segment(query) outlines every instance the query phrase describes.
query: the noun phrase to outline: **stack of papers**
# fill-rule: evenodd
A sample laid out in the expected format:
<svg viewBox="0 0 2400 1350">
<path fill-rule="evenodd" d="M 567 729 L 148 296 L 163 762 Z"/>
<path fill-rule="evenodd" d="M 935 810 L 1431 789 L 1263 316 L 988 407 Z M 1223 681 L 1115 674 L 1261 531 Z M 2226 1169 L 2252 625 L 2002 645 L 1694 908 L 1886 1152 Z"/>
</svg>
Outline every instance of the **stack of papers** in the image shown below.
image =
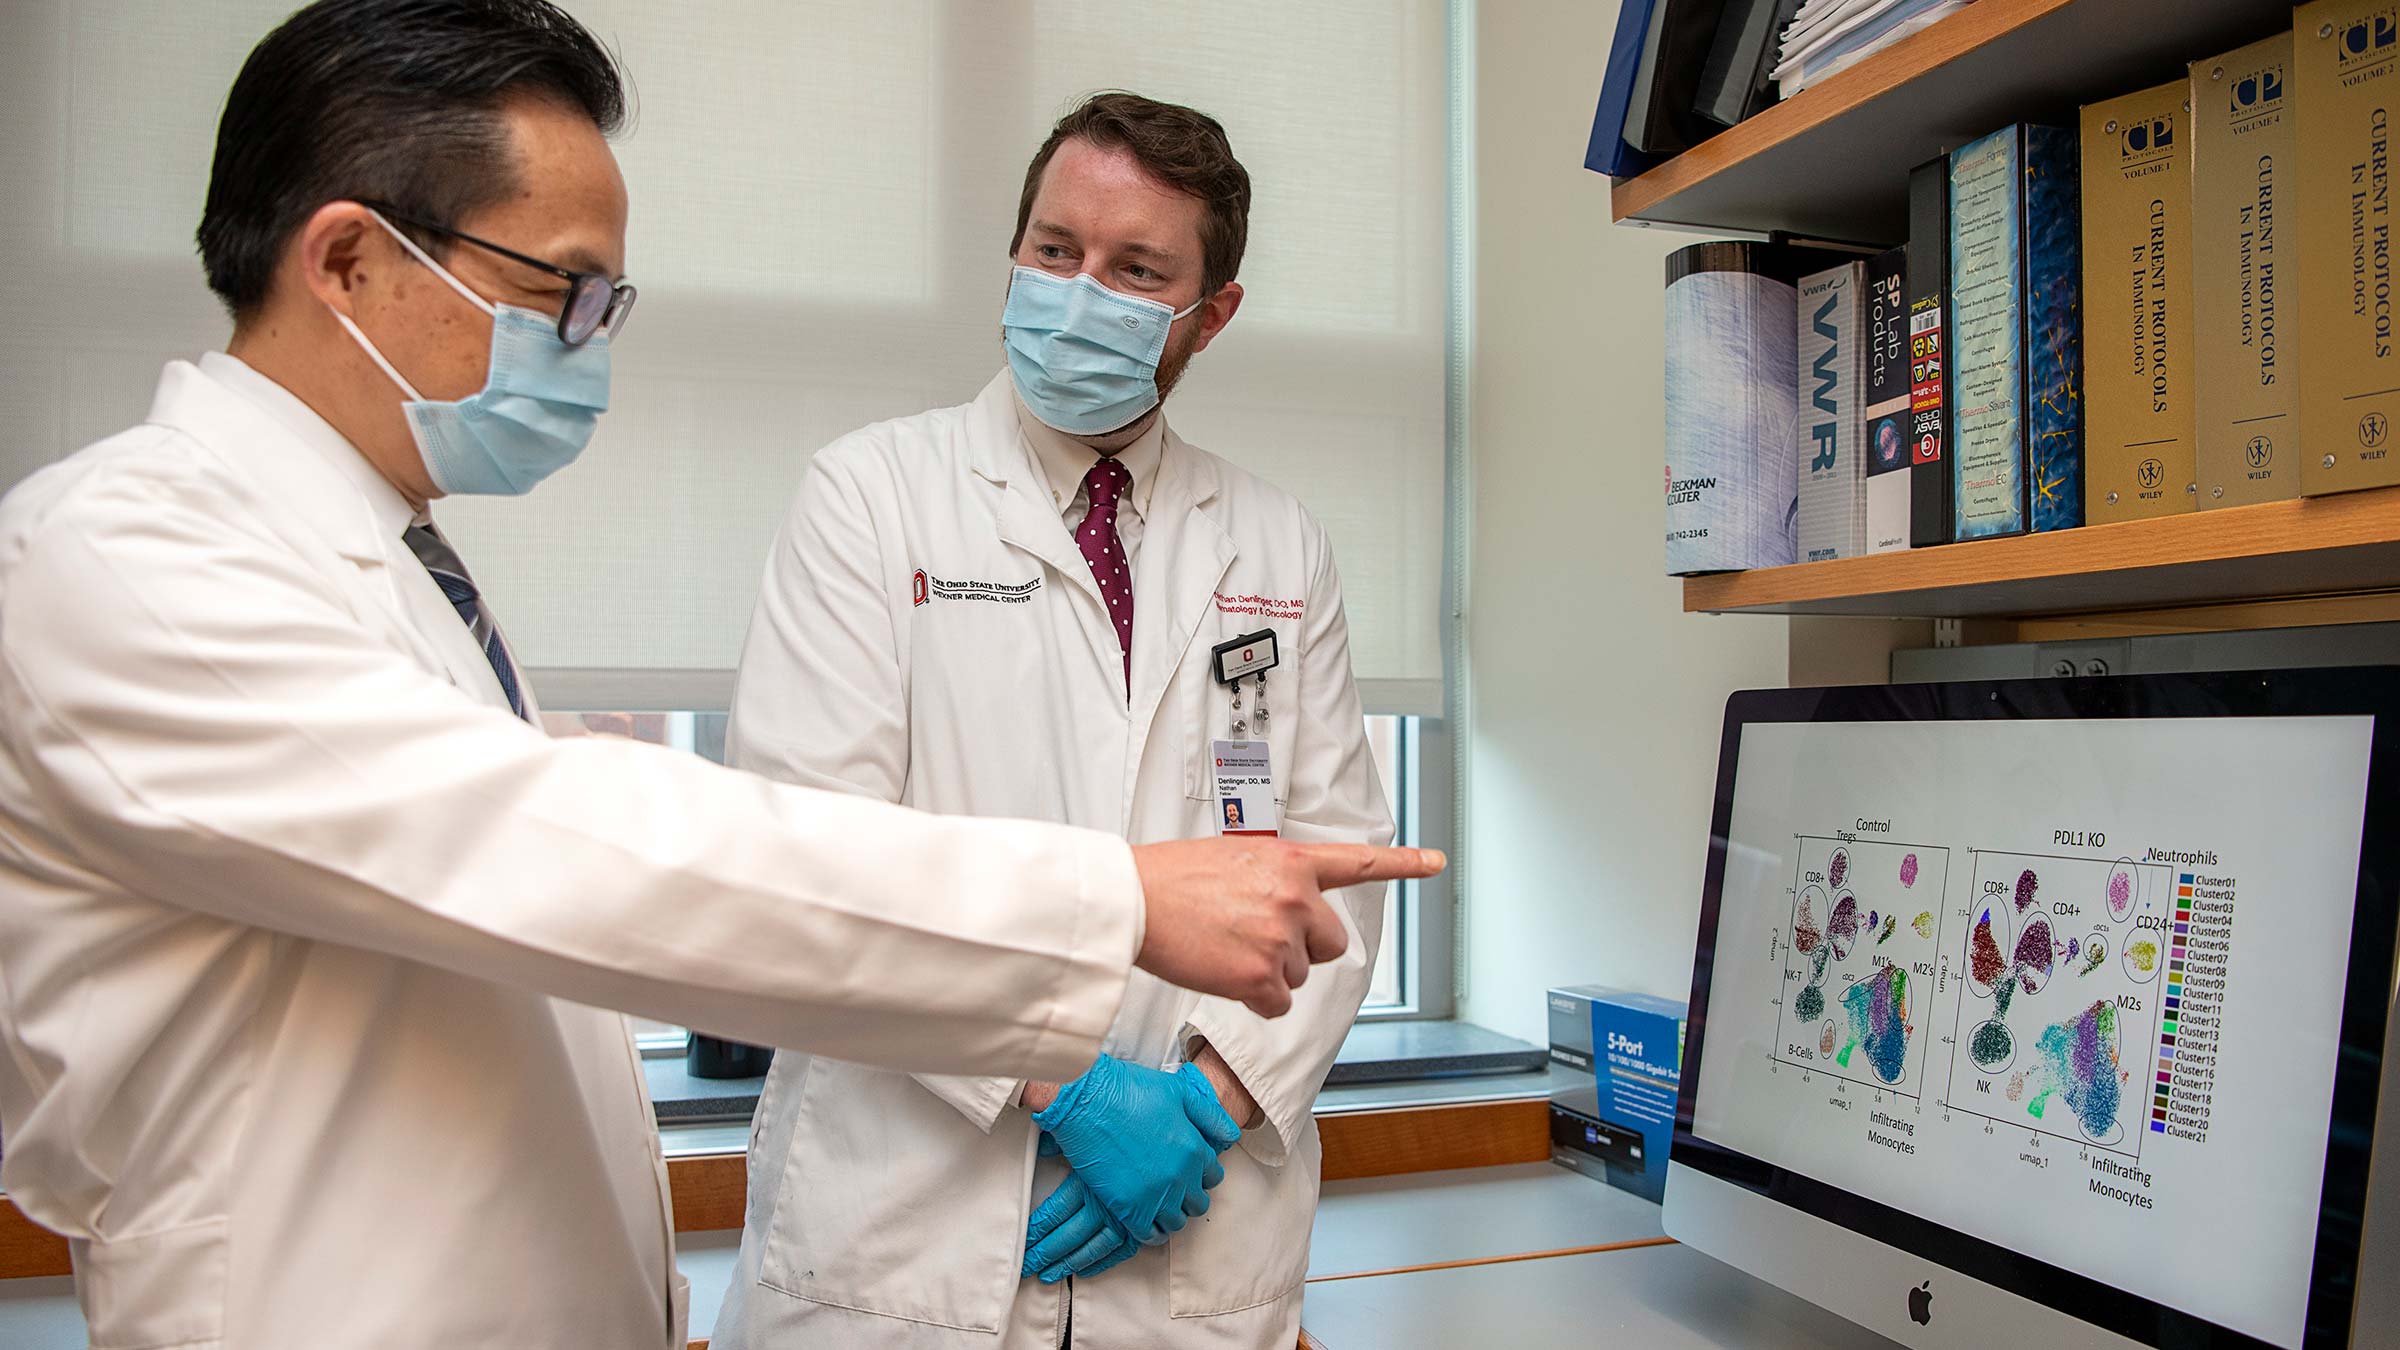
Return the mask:
<svg viewBox="0 0 2400 1350">
<path fill-rule="evenodd" d="M 1806 0 L 1784 32 L 1780 62 L 1772 73 L 1784 99 L 1821 80 L 1965 7 L 1974 0 Z"/>
</svg>

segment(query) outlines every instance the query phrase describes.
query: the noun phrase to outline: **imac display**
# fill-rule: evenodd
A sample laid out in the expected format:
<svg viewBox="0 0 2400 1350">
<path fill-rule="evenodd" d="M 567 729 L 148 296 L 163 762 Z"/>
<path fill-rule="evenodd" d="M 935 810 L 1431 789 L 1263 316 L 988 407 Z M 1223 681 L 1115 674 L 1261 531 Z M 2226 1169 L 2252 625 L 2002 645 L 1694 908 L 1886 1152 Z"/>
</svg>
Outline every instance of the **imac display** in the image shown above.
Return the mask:
<svg viewBox="0 0 2400 1350">
<path fill-rule="evenodd" d="M 2069 1344 L 2347 1346 L 2365 1170 L 2391 979 L 2393 928 L 2377 769 L 2389 672 L 2348 671 L 1739 694 L 1728 721 L 1668 1203 L 1670 1231 L 1891 1336 L 1918 1344 L 2003 1345 L 2071 1332 Z"/>
</svg>

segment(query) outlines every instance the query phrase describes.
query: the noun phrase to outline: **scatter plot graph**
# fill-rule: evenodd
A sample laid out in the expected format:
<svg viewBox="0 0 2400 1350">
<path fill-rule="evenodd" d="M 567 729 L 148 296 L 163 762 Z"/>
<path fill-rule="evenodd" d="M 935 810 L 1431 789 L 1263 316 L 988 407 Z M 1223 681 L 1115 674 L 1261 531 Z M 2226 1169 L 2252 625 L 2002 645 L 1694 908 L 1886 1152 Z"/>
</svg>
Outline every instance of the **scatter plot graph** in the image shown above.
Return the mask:
<svg viewBox="0 0 2400 1350">
<path fill-rule="evenodd" d="M 2120 1112 L 2127 1076 L 2119 1053 L 2118 1008 L 2112 1001 L 2098 1000 L 2068 1020 L 2043 1029 L 2037 1045 L 2048 1074 L 2048 1085 L 2026 1107 L 2037 1118 L 2045 1117 L 2052 1094 L 2064 1098 L 2083 1134 L 2096 1143 L 2112 1146 L 2123 1142 L 2127 1131 Z"/>
<path fill-rule="evenodd" d="M 1922 1032 L 1937 977 L 1949 851 L 1941 846 L 1803 837 L 1798 838 L 1789 940 L 1778 947 L 1783 966 L 1776 1060 L 1813 1072 L 1822 1072 L 1913 1098 L 1919 1094 L 1928 1046 L 1935 1038 Z"/>
<path fill-rule="evenodd" d="M 2013 924 L 2008 907 L 1978 900 L 1974 906 L 1976 913 L 1971 924 L 1967 962 L 1970 986 L 1977 995 L 1987 998 L 1995 996 L 2004 978 L 2014 979 L 2006 952 L 2014 947 Z"/>
<path fill-rule="evenodd" d="M 1826 940 L 1831 946 L 1836 960 L 1846 961 L 1854 950 L 1859 933 L 1860 921 L 1857 902 L 1854 896 L 1843 894 L 1836 900 L 1832 916 L 1826 927 Z"/>
<path fill-rule="evenodd" d="M 1904 1071 L 1911 1033 L 1908 974 L 1898 967 L 1886 965 L 1852 986 L 1843 994 L 1843 1007 L 1850 1036 L 1836 1056 L 1837 1066 L 1850 1067 L 1855 1053 L 1861 1051 L 1876 1080 L 1886 1084 L 1898 1084 Z"/>
<path fill-rule="evenodd" d="M 1948 1108 L 2128 1156 L 2138 1156 L 2140 1138 L 2131 1121 L 2132 1071 L 2156 1030 L 2159 1008 L 2139 957 L 2154 957 L 2172 875 L 2163 864 L 1980 851 L 1969 854 L 1971 877 L 1967 903 L 1953 910 L 1964 936 L 1948 958 L 1965 970 L 1945 1101 Z"/>
<path fill-rule="evenodd" d="M 2015 1052 L 2015 1036 L 2006 1023 L 1995 1018 L 1988 1018 L 1973 1028 L 1968 1041 L 1968 1053 L 1975 1064 L 1987 1074 L 2003 1073 L 2013 1063 Z"/>
<path fill-rule="evenodd" d="M 1823 944 L 1825 916 L 1830 912 L 1830 903 L 1823 888 L 1812 884 L 1802 889 L 1797 903 L 1791 941 L 1792 948 L 1804 955 L 1814 955 Z"/>
<path fill-rule="evenodd" d="M 2121 861 L 2111 869 L 2106 883 L 2105 896 L 2110 917 L 2118 923 L 2128 922 L 2140 897 L 2137 874 L 2131 861 Z"/>
</svg>

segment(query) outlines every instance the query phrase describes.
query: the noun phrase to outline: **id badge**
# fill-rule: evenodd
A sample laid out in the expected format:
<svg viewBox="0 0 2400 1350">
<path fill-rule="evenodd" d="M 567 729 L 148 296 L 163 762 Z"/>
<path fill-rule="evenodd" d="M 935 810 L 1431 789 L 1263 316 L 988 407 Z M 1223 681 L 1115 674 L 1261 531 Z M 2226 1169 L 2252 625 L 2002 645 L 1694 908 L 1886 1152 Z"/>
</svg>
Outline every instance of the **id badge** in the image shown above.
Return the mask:
<svg viewBox="0 0 2400 1350">
<path fill-rule="evenodd" d="M 1279 830 L 1269 744 L 1266 740 L 1240 740 L 1223 739 L 1211 741 L 1218 832 L 1222 836 L 1277 836 Z"/>
</svg>

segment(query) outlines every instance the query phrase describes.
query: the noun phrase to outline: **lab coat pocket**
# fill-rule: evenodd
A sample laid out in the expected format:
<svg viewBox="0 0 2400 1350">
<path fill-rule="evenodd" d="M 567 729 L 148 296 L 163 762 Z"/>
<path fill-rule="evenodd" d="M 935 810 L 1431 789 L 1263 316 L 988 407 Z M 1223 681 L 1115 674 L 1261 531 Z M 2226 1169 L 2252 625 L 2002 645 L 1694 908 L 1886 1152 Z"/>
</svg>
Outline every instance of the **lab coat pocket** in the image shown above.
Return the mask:
<svg viewBox="0 0 2400 1350">
<path fill-rule="evenodd" d="M 1192 801 L 1212 804 L 1203 825 L 1212 834 L 1217 824 L 1213 805 L 1216 797 L 1213 742 L 1232 736 L 1228 690 L 1208 672 L 1208 651 L 1200 647 L 1195 690 L 1186 690 L 1183 742 L 1185 796 Z M 1294 728 L 1305 710 L 1298 705 L 1296 674 L 1299 660 L 1295 639 L 1280 635 L 1284 662 L 1273 671 L 1269 703 L 1270 715 L 1265 733 L 1276 778 L 1274 795 L 1279 809 L 1288 802 L 1295 749 Z M 1254 709 L 1254 690 L 1246 682 L 1242 701 L 1246 714 Z M 1255 739 L 1260 733 L 1254 721 L 1247 730 Z"/>
<path fill-rule="evenodd" d="M 1166 1243 L 1170 1270 L 1169 1312 L 1175 1318 L 1230 1314 L 1277 1301 L 1295 1291 L 1305 1278 L 1313 1218 L 1318 1198 L 1320 1153 L 1318 1136 L 1312 1122 L 1281 1167 L 1265 1166 L 1240 1147 L 1221 1155 L 1226 1177 L 1211 1193 L 1211 1208 Z"/>
<path fill-rule="evenodd" d="M 958 1329 L 993 1333 L 1000 1328 L 1018 1282 L 1031 1150 L 1023 1116 L 1008 1112 L 989 1135 L 908 1076 L 819 1058 L 797 1091 L 792 1138 L 760 1268 L 761 1283 L 808 1302 Z"/>
</svg>

